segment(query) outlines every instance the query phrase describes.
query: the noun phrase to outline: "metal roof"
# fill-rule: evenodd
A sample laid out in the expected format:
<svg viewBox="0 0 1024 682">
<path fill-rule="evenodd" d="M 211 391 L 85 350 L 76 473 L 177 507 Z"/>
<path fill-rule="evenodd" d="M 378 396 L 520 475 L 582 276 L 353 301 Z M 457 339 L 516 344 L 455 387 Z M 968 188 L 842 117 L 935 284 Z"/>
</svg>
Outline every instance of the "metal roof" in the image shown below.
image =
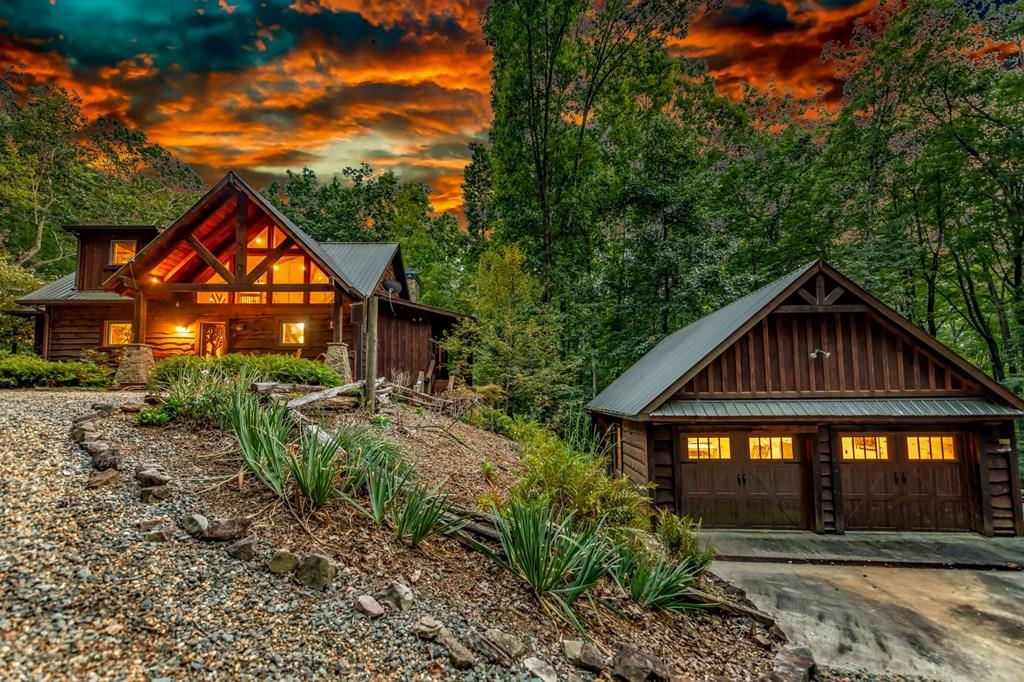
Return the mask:
<svg viewBox="0 0 1024 682">
<path fill-rule="evenodd" d="M 773 300 L 818 263 L 814 261 L 754 292 L 671 334 L 665 338 L 608 386 L 586 406 L 589 410 L 626 416 L 638 415 L 680 378 L 699 363 Z"/>
<path fill-rule="evenodd" d="M 19 305 L 28 305 L 67 301 L 88 302 L 129 302 L 133 299 L 112 292 L 101 290 L 79 290 L 75 288 L 75 273 L 70 273 L 16 300 Z"/>
<path fill-rule="evenodd" d="M 819 399 L 803 399 L 669 400 L 650 414 L 655 417 L 707 418 L 824 417 L 888 418 L 997 417 L 1024 417 L 1024 411 L 984 398 L 823 398 Z"/>
<path fill-rule="evenodd" d="M 374 242 L 316 242 L 326 259 L 339 273 L 346 280 L 356 289 L 365 296 L 371 295 L 385 270 L 399 247 L 397 243 Z"/>
</svg>

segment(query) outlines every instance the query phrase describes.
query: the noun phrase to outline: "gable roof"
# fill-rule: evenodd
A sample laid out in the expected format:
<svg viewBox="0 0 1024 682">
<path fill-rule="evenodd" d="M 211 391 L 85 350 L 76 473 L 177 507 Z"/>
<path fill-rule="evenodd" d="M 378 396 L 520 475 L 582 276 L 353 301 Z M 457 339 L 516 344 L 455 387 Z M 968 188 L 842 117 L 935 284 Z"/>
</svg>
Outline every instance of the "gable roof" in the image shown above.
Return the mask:
<svg viewBox="0 0 1024 682">
<path fill-rule="evenodd" d="M 113 292 L 101 290 L 79 290 L 75 288 L 76 277 L 75 273 L 71 273 L 19 298 L 14 301 L 20 305 L 34 305 L 50 303 L 73 302 L 105 302 L 109 303 L 130 302 L 130 298 Z"/>
<path fill-rule="evenodd" d="M 325 257 L 348 282 L 364 296 L 369 296 L 374 292 L 386 269 L 399 251 L 398 243 L 372 242 L 317 242 Z M 396 276 L 403 277 L 402 273 L 396 272 Z"/>
<path fill-rule="evenodd" d="M 646 416 L 656 409 L 689 378 L 716 357 L 738 337 L 756 324 L 818 272 L 824 273 L 853 295 L 859 297 L 878 314 L 973 378 L 989 391 L 1014 407 L 1024 410 L 1024 402 L 1011 391 L 989 377 L 982 371 L 891 309 L 870 293 L 820 259 L 807 264 L 756 291 L 669 335 L 616 379 L 586 406 L 591 411 L 626 417 Z"/>
</svg>

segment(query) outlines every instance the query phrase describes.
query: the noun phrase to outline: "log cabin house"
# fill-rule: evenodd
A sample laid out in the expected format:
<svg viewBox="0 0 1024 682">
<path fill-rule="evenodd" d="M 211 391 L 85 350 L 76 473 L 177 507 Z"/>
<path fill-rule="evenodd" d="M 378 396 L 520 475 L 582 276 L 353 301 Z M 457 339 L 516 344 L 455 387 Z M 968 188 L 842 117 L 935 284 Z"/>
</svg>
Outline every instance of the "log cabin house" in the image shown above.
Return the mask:
<svg viewBox="0 0 1024 682">
<path fill-rule="evenodd" d="M 398 371 L 413 379 L 423 375 L 422 389 L 447 380 L 444 353 L 436 342 L 463 316 L 458 313 L 418 303 L 419 284 L 414 274 L 405 270 L 399 244 L 316 242 L 234 173 L 229 173 L 169 227 L 68 225 L 78 240 L 78 270 L 19 299 L 20 314 L 35 316 L 37 353 L 50 360 L 77 360 L 85 350 L 114 351 L 142 347 L 157 360 L 174 354 L 219 355 L 227 353 L 284 353 L 328 360 L 348 376 L 365 377 L 371 324 L 376 326 L 376 376 L 392 377 Z"/>
<path fill-rule="evenodd" d="M 614 435 L 614 470 L 642 484 L 653 483 L 653 503 L 658 507 L 699 518 L 707 527 L 793 529 L 838 533 L 857 530 L 976 531 L 985 535 L 1024 534 L 1014 421 L 1024 416 L 1023 400 L 822 261 L 816 261 L 668 336 L 614 381 L 588 405 L 598 425 Z"/>
</svg>

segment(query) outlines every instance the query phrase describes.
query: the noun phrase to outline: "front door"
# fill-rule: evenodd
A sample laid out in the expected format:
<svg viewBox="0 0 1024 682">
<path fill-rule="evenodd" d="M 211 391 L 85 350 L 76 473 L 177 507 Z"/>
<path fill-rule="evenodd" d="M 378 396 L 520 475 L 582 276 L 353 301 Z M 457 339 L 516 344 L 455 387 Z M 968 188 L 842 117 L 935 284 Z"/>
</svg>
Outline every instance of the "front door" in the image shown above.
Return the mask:
<svg viewBox="0 0 1024 682">
<path fill-rule="evenodd" d="M 839 451 L 845 525 L 848 530 L 887 530 L 942 531 L 970 530 L 972 525 L 966 480 L 963 474 L 965 441 L 961 433 L 851 433 L 839 435 Z"/>
<path fill-rule="evenodd" d="M 201 322 L 199 332 L 199 343 L 198 354 L 203 357 L 219 357 L 225 354 L 227 350 L 227 330 L 225 322 Z"/>
<path fill-rule="evenodd" d="M 711 527 L 804 529 L 808 527 L 805 494 L 807 483 L 804 461 L 806 435 L 794 434 L 733 432 L 726 434 L 682 434 L 680 444 L 682 461 L 680 486 L 681 512 L 701 520 L 702 524 Z"/>
</svg>

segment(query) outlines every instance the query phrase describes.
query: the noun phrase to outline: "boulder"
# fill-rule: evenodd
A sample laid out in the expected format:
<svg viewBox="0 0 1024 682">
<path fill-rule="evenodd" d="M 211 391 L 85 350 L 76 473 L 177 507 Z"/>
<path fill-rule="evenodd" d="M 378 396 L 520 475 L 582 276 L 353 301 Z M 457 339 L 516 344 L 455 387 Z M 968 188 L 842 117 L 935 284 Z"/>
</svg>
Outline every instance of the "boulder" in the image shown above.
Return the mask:
<svg viewBox="0 0 1024 682">
<path fill-rule="evenodd" d="M 119 453 L 116 449 L 108 449 L 108 450 L 92 456 L 91 461 L 92 466 L 97 470 L 102 471 L 113 469 L 122 469 L 122 462 Z"/>
<path fill-rule="evenodd" d="M 113 414 L 115 407 L 113 404 L 105 403 L 95 403 L 91 405 L 91 409 L 96 413 L 103 416 L 109 416 Z"/>
<path fill-rule="evenodd" d="M 288 574 L 295 570 L 299 562 L 299 558 L 290 551 L 284 549 L 280 549 L 276 551 L 267 564 L 268 569 L 273 573 L 278 574 Z"/>
<path fill-rule="evenodd" d="M 170 486 L 165 485 L 161 486 L 153 486 L 140 489 L 140 501 L 144 503 L 155 503 L 169 498 L 173 492 Z"/>
<path fill-rule="evenodd" d="M 441 626 L 435 637 L 435 641 L 444 646 L 448 653 L 451 664 L 457 669 L 466 669 L 472 667 L 476 662 L 475 655 L 453 634 L 446 628 Z"/>
<path fill-rule="evenodd" d="M 381 594 L 381 600 L 397 610 L 405 611 L 413 607 L 414 599 L 413 591 L 403 583 L 395 581 L 389 584 Z"/>
<path fill-rule="evenodd" d="M 144 540 L 151 542 L 166 542 L 172 539 L 176 529 L 173 523 L 167 522 L 162 525 L 151 529 L 146 532 L 144 536 Z"/>
<path fill-rule="evenodd" d="M 471 627 L 466 633 L 465 640 L 468 646 L 490 662 L 506 667 L 510 666 L 521 658 L 525 652 L 525 647 L 520 640 L 494 628 L 490 628 L 483 633 Z"/>
<path fill-rule="evenodd" d="M 169 522 L 169 518 L 161 516 L 162 517 L 155 517 L 142 520 L 139 524 L 140 531 L 147 531 L 167 523 Z"/>
<path fill-rule="evenodd" d="M 612 673 L 614 677 L 631 682 L 668 682 L 671 678 L 671 674 L 667 666 L 658 658 L 627 645 L 619 645 L 612 662 Z"/>
<path fill-rule="evenodd" d="M 355 605 L 356 609 L 370 618 L 378 618 L 386 614 L 383 608 L 371 595 L 361 595 L 356 600 Z"/>
<path fill-rule="evenodd" d="M 523 666 L 532 677 L 547 682 L 558 682 L 558 677 L 556 672 L 552 666 L 542 659 L 535 657 L 529 657 L 523 660 Z"/>
<path fill-rule="evenodd" d="M 95 425 L 91 422 L 86 422 L 84 423 L 73 426 L 70 432 L 70 436 L 73 442 L 80 443 L 95 440 L 97 436 L 97 431 Z"/>
<path fill-rule="evenodd" d="M 111 446 L 107 443 L 103 441 L 91 440 L 86 440 L 81 443 L 82 448 L 89 454 L 92 456 L 98 455 L 111 449 Z"/>
<path fill-rule="evenodd" d="M 88 489 L 95 489 L 115 482 L 119 479 L 120 474 L 116 468 L 111 468 L 93 473 L 86 482 L 85 487 Z"/>
<path fill-rule="evenodd" d="M 231 556 L 236 559 L 244 561 L 250 561 L 255 558 L 256 548 L 256 539 L 252 536 L 235 541 L 226 548 L 226 552 Z"/>
<path fill-rule="evenodd" d="M 252 523 L 252 518 L 236 517 L 229 517 L 225 518 L 213 518 L 208 520 L 208 526 L 205 532 L 201 535 L 201 539 L 207 540 L 222 541 L 236 540 L 246 536 Z"/>
<path fill-rule="evenodd" d="M 181 522 L 182 527 L 193 537 L 197 538 L 201 538 L 206 531 L 209 525 L 207 518 L 201 514 L 193 513 L 183 518 Z"/>
<path fill-rule="evenodd" d="M 562 644 L 565 657 L 570 664 L 577 668 L 591 672 L 598 673 L 602 672 L 607 666 L 607 658 L 593 643 L 580 640 L 563 640 Z"/>
<path fill-rule="evenodd" d="M 139 481 L 142 486 L 147 487 L 165 485 L 170 482 L 170 478 L 162 468 L 158 469 L 152 466 L 152 468 L 136 469 L 135 478 Z"/>
<path fill-rule="evenodd" d="M 772 682 L 806 682 L 816 677 L 816 665 L 811 650 L 806 646 L 791 644 L 782 648 L 775 657 L 775 670 L 759 679 Z"/>
<path fill-rule="evenodd" d="M 141 412 L 144 408 L 146 404 L 139 402 L 130 402 L 123 404 L 120 408 L 121 412 L 126 413 L 137 413 Z"/>
<path fill-rule="evenodd" d="M 434 640 L 444 626 L 431 616 L 422 616 L 413 627 L 414 632 L 418 638 L 428 640 Z"/>
<path fill-rule="evenodd" d="M 296 580 L 310 589 L 322 590 L 336 577 L 337 567 L 328 557 L 318 554 L 312 554 L 303 557 L 299 562 L 295 574 Z"/>
<path fill-rule="evenodd" d="M 74 418 L 72 423 L 75 425 L 81 425 L 90 424 L 94 429 L 96 425 L 92 423 L 104 417 L 105 415 L 94 411 L 94 412 L 85 413 Z"/>
</svg>

